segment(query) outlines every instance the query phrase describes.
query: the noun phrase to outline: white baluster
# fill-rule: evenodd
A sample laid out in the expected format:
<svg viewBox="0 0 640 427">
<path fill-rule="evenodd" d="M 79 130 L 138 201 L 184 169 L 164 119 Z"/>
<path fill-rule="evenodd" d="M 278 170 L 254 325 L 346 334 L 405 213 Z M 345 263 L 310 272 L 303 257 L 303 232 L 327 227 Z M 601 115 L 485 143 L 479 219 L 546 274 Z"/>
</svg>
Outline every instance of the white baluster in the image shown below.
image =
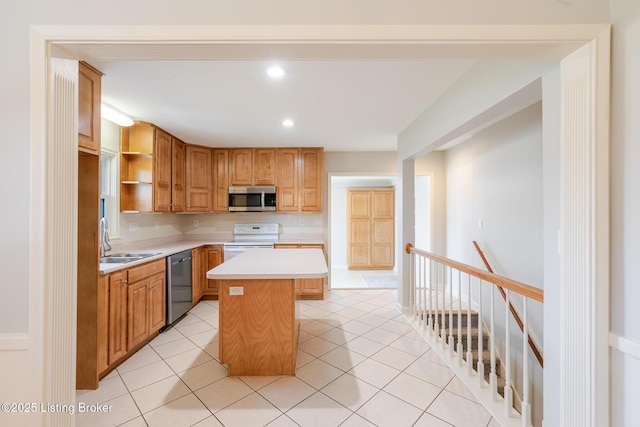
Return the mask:
<svg viewBox="0 0 640 427">
<path fill-rule="evenodd" d="M 442 287 L 443 291 L 442 294 L 443 298 L 442 298 L 441 321 L 441 329 L 442 327 L 441 336 L 441 345 L 444 350 L 446 347 L 447 341 L 446 318 L 446 298 L 447 290 L 446 267 L 443 263 L 442 268 Z"/>
<path fill-rule="evenodd" d="M 472 299 L 471 296 L 471 275 L 467 274 L 468 280 L 468 291 L 467 314 L 467 354 L 467 372 L 469 377 L 471 377 L 473 372 L 473 366 L 472 339 L 472 329 L 471 306 Z"/>
<path fill-rule="evenodd" d="M 462 309 L 461 304 L 462 306 L 461 287 L 461 272 L 462 271 L 458 270 L 458 310 L 457 317 L 458 335 L 458 339 L 456 353 L 457 351 L 458 363 L 461 367 L 463 363 L 463 359 L 462 355 L 463 353 L 462 336 Z"/>
<path fill-rule="evenodd" d="M 416 311 L 416 280 L 415 273 L 414 269 L 415 257 L 414 253 L 410 252 L 409 254 L 410 276 L 410 293 L 409 297 L 410 297 L 411 316 L 415 321 Z"/>
<path fill-rule="evenodd" d="M 506 293 L 505 322 L 505 377 L 504 400 L 506 417 L 510 417 L 512 415 L 513 403 L 513 399 L 511 383 L 511 358 L 510 335 L 510 291 L 506 288 L 505 295 Z"/>
<path fill-rule="evenodd" d="M 482 358 L 483 350 L 483 341 L 482 302 L 482 281 L 480 278 L 479 283 L 478 310 L 478 355 L 477 370 L 479 378 L 480 387 L 484 387 L 485 380 L 484 377 L 484 366 Z"/>
<path fill-rule="evenodd" d="M 522 427 L 531 427 L 531 418 L 532 412 L 530 403 L 529 386 L 529 367 L 528 338 L 527 298 L 525 297 L 523 307 L 523 392 L 522 407 L 521 411 Z"/>
<path fill-rule="evenodd" d="M 495 311 L 494 303 L 495 297 L 494 287 L 492 284 L 490 291 L 490 338 L 489 342 L 490 350 L 490 381 L 489 383 L 494 402 L 498 399 L 497 388 L 496 358 L 495 351 L 495 321 L 494 317 Z"/>
<path fill-rule="evenodd" d="M 453 277 L 452 266 L 449 269 L 449 329 L 449 334 L 448 338 L 449 352 L 450 357 L 452 357 L 455 344 L 454 341 L 452 331 L 453 333 Z"/>
<path fill-rule="evenodd" d="M 434 262 L 431 260 L 429 260 L 429 284 L 430 282 L 428 293 L 428 324 L 430 332 L 433 332 L 434 325 L 433 316 L 433 300 L 432 296 L 434 272 Z M 426 298 L 426 293 L 425 296 Z"/>
<path fill-rule="evenodd" d="M 439 305 L 438 300 L 439 302 L 438 293 L 438 265 L 436 262 L 435 269 L 435 282 L 436 280 L 435 287 L 435 297 L 434 320 L 434 324 L 433 328 L 437 340 L 439 337 L 439 318 L 438 311 Z"/>
</svg>

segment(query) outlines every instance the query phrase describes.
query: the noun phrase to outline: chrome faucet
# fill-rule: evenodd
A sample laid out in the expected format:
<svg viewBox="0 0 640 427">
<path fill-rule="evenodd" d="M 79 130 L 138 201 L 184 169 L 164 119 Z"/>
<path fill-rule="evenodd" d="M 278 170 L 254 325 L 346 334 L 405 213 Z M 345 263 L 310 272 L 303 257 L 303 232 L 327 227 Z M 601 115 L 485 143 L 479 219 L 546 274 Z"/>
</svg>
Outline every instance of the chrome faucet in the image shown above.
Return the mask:
<svg viewBox="0 0 640 427">
<path fill-rule="evenodd" d="M 112 249 L 108 242 L 109 238 L 107 231 L 108 227 L 108 223 L 105 217 L 100 219 L 99 227 L 100 253 L 100 257 L 104 257 L 107 251 L 109 251 Z"/>
</svg>

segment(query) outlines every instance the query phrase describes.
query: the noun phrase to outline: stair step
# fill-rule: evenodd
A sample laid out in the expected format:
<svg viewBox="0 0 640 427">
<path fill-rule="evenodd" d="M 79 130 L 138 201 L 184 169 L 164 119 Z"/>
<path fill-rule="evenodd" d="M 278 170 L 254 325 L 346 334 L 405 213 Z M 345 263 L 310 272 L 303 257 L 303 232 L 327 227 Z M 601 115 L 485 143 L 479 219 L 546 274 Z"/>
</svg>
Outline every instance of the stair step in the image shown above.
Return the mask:
<svg viewBox="0 0 640 427">
<path fill-rule="evenodd" d="M 424 311 L 417 314 L 417 316 L 425 315 L 427 319 L 430 314 L 434 318 L 437 314 L 439 324 L 442 328 L 443 322 L 442 315 L 443 313 L 440 309 L 438 312 L 432 311 L 429 314 L 429 311 Z M 471 312 L 471 326 L 478 326 L 478 317 L 477 312 Z M 466 327 L 469 319 L 465 311 L 461 316 L 461 326 Z M 450 316 L 448 311 L 445 310 L 444 327 L 448 328 L 450 321 Z M 457 312 L 453 312 L 453 321 L 452 323 L 456 328 L 458 324 L 458 316 Z"/>
</svg>

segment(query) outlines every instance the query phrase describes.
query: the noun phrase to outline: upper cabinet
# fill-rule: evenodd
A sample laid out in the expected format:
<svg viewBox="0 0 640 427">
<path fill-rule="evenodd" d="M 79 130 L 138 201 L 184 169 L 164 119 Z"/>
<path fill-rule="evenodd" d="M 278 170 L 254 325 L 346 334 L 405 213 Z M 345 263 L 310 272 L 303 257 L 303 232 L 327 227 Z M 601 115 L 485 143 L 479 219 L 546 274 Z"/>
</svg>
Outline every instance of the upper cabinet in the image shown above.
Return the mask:
<svg viewBox="0 0 640 427">
<path fill-rule="evenodd" d="M 229 168 L 229 185 L 275 185 L 276 179 L 276 149 L 270 148 L 241 148 L 237 149 L 230 149 Z"/>
<path fill-rule="evenodd" d="M 229 176 L 229 170 L 228 165 L 229 153 L 229 149 L 213 149 L 213 211 L 218 212 L 228 212 L 228 198 Z"/>
<path fill-rule="evenodd" d="M 151 124 L 137 121 L 132 127 L 121 127 L 121 198 L 120 211 L 125 212 L 179 212 L 184 211 L 184 182 L 185 144 L 161 129 Z"/>
<path fill-rule="evenodd" d="M 207 212 L 212 211 L 212 150 L 206 147 L 187 145 L 185 152 L 185 161 L 186 179 L 185 186 L 186 212 Z"/>
<path fill-rule="evenodd" d="M 323 148 L 282 148 L 277 150 L 278 167 L 277 178 L 277 210 L 284 212 L 322 212 L 323 156 Z"/>
<path fill-rule="evenodd" d="M 80 62 L 78 72 L 78 142 L 79 150 L 98 155 L 100 151 L 101 119 L 101 78 L 103 74 L 84 62 Z"/>
</svg>

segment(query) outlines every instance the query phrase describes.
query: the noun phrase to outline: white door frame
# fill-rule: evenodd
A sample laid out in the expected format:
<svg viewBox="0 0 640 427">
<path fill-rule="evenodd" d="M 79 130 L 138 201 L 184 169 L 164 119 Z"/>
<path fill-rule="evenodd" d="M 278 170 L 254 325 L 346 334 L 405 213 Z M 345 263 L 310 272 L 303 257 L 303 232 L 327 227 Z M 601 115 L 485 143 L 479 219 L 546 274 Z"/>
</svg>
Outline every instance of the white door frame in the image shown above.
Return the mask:
<svg viewBox="0 0 640 427">
<path fill-rule="evenodd" d="M 588 100 L 593 113 L 588 123 L 591 127 L 590 147 L 600 155 L 595 164 L 580 177 L 590 184 L 586 190 L 593 201 L 601 202 L 593 216 L 580 230 L 590 239 L 586 256 L 597 264 L 588 274 L 589 290 L 588 298 L 598 318 L 606 321 L 607 337 L 592 327 L 588 338 L 590 353 L 595 355 L 587 383 L 600 388 L 590 394 L 591 414 L 589 425 L 607 425 L 609 417 L 609 388 L 604 379 L 608 377 L 608 305 L 597 298 L 609 293 L 609 224 L 608 211 L 609 87 L 609 25 L 530 26 L 429 25 L 259 26 L 129 26 L 32 26 L 30 43 L 31 109 L 31 125 L 29 281 L 29 344 L 30 384 L 34 401 L 59 402 L 75 388 L 75 374 L 70 372 L 69 382 L 51 390 L 52 371 L 58 367 L 48 344 L 53 337 L 45 335 L 45 322 L 53 312 L 45 289 L 73 286 L 75 273 L 71 267 L 53 281 L 49 274 L 51 266 L 64 269 L 73 262 L 60 256 L 58 240 L 47 237 L 52 225 L 51 201 L 66 188 L 48 189 L 47 183 L 55 174 L 57 163 L 49 164 L 47 66 L 52 48 L 62 47 L 62 55 L 72 58 L 84 57 L 99 60 L 117 51 L 120 59 L 169 59 L 181 52 L 180 59 L 227 59 L 219 46 L 236 49 L 234 58 L 265 59 L 277 51 L 283 59 L 295 58 L 297 48 L 315 54 L 317 58 L 354 59 L 407 57 L 407 47 L 417 57 L 441 57 L 447 46 L 455 45 L 458 57 L 491 59 L 499 46 L 509 47 L 510 54 L 522 54 L 522 58 L 540 58 L 541 51 L 548 53 L 546 59 L 559 60 L 581 46 L 589 44 L 594 49 L 593 62 L 586 77 L 597 93 Z M 570 412 L 576 405 L 570 393 L 560 392 L 561 407 Z M 582 261 L 564 256 L 563 263 L 565 270 L 582 266 Z M 75 346 L 71 343 L 67 353 L 59 357 L 75 356 Z M 49 424 L 51 415 L 41 414 L 43 424 Z M 74 425 L 74 417 L 68 415 L 64 425 Z M 148 49 L 156 45 L 163 49 Z M 394 50 L 395 45 L 405 49 Z"/>
</svg>

